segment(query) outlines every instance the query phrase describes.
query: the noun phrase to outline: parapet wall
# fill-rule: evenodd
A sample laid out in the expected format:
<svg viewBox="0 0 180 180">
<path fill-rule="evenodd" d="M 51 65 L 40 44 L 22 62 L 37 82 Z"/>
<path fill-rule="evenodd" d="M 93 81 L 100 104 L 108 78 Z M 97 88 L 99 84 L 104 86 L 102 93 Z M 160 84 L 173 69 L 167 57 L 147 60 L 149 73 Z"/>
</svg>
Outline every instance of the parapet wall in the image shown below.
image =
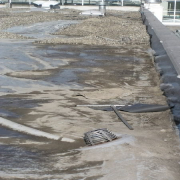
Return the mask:
<svg viewBox="0 0 180 180">
<path fill-rule="evenodd" d="M 155 33 L 159 40 L 166 52 L 174 66 L 179 77 L 180 79 L 180 38 L 179 38 L 171 31 L 167 28 L 158 20 L 157 19 L 151 12 L 146 9 L 144 10 L 143 11 L 144 21 L 148 27 L 149 25 L 152 30 L 153 28 L 154 33 Z"/>
<path fill-rule="evenodd" d="M 177 125 L 180 124 L 180 38 L 179 38 L 171 31 L 160 22 L 151 12 L 146 9 L 141 9 L 142 16 L 144 24 L 147 26 L 147 30 L 151 38 L 151 48 L 155 51 L 154 58 L 157 70 L 159 71 L 161 78 L 161 90 L 165 93 L 163 94 L 167 97 L 167 101 L 169 105 L 170 105 L 174 119 Z"/>
</svg>

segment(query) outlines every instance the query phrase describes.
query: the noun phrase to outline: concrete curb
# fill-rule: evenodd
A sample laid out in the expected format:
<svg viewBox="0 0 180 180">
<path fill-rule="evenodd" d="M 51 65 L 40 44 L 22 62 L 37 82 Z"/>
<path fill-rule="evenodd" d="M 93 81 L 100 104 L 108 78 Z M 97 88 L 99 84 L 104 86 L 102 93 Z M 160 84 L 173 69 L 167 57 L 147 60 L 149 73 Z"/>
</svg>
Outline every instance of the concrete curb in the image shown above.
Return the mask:
<svg viewBox="0 0 180 180">
<path fill-rule="evenodd" d="M 178 78 L 180 78 L 180 38 L 179 38 L 172 32 L 161 23 L 150 11 L 145 9 L 144 11 L 143 9 L 143 13 L 148 24 L 155 33 L 163 47 L 170 59 L 177 73 Z"/>
</svg>

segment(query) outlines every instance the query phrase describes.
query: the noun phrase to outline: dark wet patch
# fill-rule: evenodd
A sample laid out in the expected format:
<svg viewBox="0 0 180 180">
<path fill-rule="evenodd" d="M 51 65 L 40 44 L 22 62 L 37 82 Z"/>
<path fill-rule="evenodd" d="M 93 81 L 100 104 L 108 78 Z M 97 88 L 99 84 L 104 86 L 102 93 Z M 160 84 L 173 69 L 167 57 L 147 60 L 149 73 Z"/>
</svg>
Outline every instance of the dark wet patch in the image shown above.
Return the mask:
<svg viewBox="0 0 180 180">
<path fill-rule="evenodd" d="M 2 138 L 3 137 L 18 138 L 26 139 L 30 137 L 30 136 L 17 132 L 4 127 L 0 127 L 0 137 Z"/>
<path fill-rule="evenodd" d="M 5 171 L 6 172 L 10 170 L 11 170 L 11 174 L 13 171 L 17 171 L 19 169 L 27 169 L 27 168 L 32 171 L 37 170 L 42 170 L 43 166 L 42 165 L 44 161 L 45 163 L 45 157 L 42 158 L 40 154 L 41 153 L 30 151 L 32 150 L 27 150 L 16 146 L 4 145 L 1 144 L 0 147 L 0 161 L 1 171 Z"/>
<path fill-rule="evenodd" d="M 62 71 L 61 69 L 59 72 L 58 72 L 52 75 L 47 78 L 43 79 L 44 81 L 51 82 L 54 84 L 58 85 L 65 84 L 65 85 L 71 83 L 77 84 L 76 81 L 77 83 L 77 78 L 76 74 L 77 72 L 80 73 L 82 72 L 83 73 L 88 71 L 85 69 L 80 68 L 78 69 L 66 69 Z"/>
<path fill-rule="evenodd" d="M 33 91 L 28 94 L 42 94 L 42 92 L 38 91 Z"/>
<path fill-rule="evenodd" d="M 68 156 L 71 162 L 78 161 L 78 155 L 80 152 L 78 149 L 84 145 L 83 139 L 77 140 L 73 143 L 58 141 L 49 140 L 45 138 L 35 137 L 31 138 L 27 137 L 24 139 L 15 139 L 14 138 L 15 142 L 11 141 L 7 144 L 0 144 L 0 159 L 1 171 L 18 173 L 27 174 L 34 172 L 37 174 L 45 173 L 51 176 L 57 175 L 60 173 L 72 173 L 82 171 L 78 169 L 80 168 L 96 166 L 102 164 L 99 162 L 88 162 L 81 165 L 74 165 L 65 170 L 61 170 L 52 166 L 56 164 L 60 156 L 63 157 Z M 38 142 L 30 144 L 26 143 L 27 140 L 33 142 Z M 18 133 L 12 133 L 12 137 Z"/>
<path fill-rule="evenodd" d="M 0 116 L 3 117 L 8 117 L 6 118 L 11 117 L 18 118 L 19 116 L 19 115 L 15 113 L 2 108 L 0 110 Z"/>
<path fill-rule="evenodd" d="M 40 67 L 36 70 L 29 71 L 29 73 L 23 74 L 23 72 L 19 73 L 8 73 L 5 75 L 9 76 L 28 79 L 45 81 L 46 82 L 50 82 L 51 84 L 60 85 L 64 84 L 69 86 L 74 85 L 85 87 L 100 85 L 101 87 L 104 83 L 109 84 L 113 81 L 117 82 L 120 86 L 126 80 L 130 85 L 134 85 L 133 82 L 139 79 L 138 74 L 134 72 L 134 67 L 144 63 L 140 71 L 146 72 L 153 65 L 148 61 L 151 61 L 149 57 L 147 52 L 139 46 L 135 46 L 131 48 L 123 47 L 117 48 L 113 47 L 109 47 L 93 46 L 95 47 L 80 45 L 76 46 L 68 45 L 37 45 L 37 49 L 35 54 L 31 55 L 36 58 L 41 59 L 49 64 L 55 68 L 51 69 L 44 69 Z M 84 83 L 84 81 L 92 78 L 100 81 L 93 84 Z M 103 68 L 104 72 L 92 72 L 92 68 L 99 68 L 97 67 Z M 72 59 L 66 65 L 65 61 L 66 59 Z M 59 56 L 58 61 L 56 60 Z M 35 73 L 38 72 L 38 75 Z M 62 63 L 59 62 L 62 61 Z"/>
<path fill-rule="evenodd" d="M 50 101 L 50 100 L 41 99 L 33 100 L 35 99 L 30 99 L 27 95 L 23 94 L 25 95 L 21 94 L 23 95 L 11 95 L 1 96 L 0 99 L 0 113 L 2 117 L 4 113 L 4 116 L 11 118 L 17 118 L 22 117 L 23 114 L 27 114 L 35 107 L 40 106 L 41 103 L 46 103 Z M 22 113 L 23 112 L 25 113 Z"/>
<path fill-rule="evenodd" d="M 97 179 L 104 177 L 101 175 L 97 176 L 93 176 L 85 178 L 84 180 L 99 180 Z"/>
</svg>

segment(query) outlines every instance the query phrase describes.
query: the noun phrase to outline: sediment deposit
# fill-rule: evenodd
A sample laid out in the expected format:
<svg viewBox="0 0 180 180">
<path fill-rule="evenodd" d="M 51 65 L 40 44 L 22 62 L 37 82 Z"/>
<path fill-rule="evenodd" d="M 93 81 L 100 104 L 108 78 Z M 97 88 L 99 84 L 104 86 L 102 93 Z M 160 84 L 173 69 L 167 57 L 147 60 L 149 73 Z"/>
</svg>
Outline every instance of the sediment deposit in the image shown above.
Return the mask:
<svg viewBox="0 0 180 180">
<path fill-rule="evenodd" d="M 119 112 L 135 130 L 129 130 L 117 117 L 113 111 L 103 111 L 85 107 L 79 107 L 75 105 L 92 104 L 118 104 L 123 105 L 141 103 L 167 105 L 166 99 L 159 87 L 159 77 L 154 65 L 149 42 L 149 36 L 146 31 L 146 27 L 142 23 L 140 12 L 107 11 L 107 16 L 103 17 L 81 16 L 78 11 L 65 9 L 46 12 L 29 12 L 29 9 L 0 9 L 0 46 L 1 50 L 0 57 L 1 70 L 0 79 L 0 116 L 23 125 L 56 135 L 63 138 L 55 141 L 44 138 L 37 138 L 1 128 L 0 150 L 1 154 L 0 159 L 1 168 L 0 173 L 0 179 L 52 179 L 75 180 L 83 179 L 88 180 L 92 179 L 99 180 L 137 180 L 143 179 L 154 180 L 177 180 L 180 176 L 180 168 L 179 140 L 175 133 L 172 124 L 170 110 L 159 112 L 139 113 Z M 118 136 L 117 140 L 96 146 L 87 147 L 83 139 L 84 132 L 99 128 L 107 128 Z M 21 33 L 6 30 L 17 25 L 16 30 L 22 29 Z M 73 20 L 79 20 L 72 25 L 67 23 L 75 22 Z M 42 36 L 30 36 L 35 33 Z M 71 20 L 65 23 L 60 20 Z M 43 22 L 47 22 L 46 28 Z M 27 28 L 29 34 L 26 36 Z"/>
</svg>

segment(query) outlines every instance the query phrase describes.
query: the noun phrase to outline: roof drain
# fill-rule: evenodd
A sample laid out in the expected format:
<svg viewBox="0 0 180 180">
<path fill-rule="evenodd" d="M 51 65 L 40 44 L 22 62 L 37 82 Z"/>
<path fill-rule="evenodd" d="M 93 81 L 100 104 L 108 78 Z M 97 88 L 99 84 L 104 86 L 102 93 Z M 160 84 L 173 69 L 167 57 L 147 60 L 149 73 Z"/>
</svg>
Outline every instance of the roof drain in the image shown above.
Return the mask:
<svg viewBox="0 0 180 180">
<path fill-rule="evenodd" d="M 84 133 L 84 139 L 85 143 L 89 146 L 91 146 L 103 143 L 112 141 L 118 138 L 117 137 L 117 136 L 111 132 L 107 129 L 105 128 L 101 128 L 103 129 L 98 129 Z"/>
</svg>

